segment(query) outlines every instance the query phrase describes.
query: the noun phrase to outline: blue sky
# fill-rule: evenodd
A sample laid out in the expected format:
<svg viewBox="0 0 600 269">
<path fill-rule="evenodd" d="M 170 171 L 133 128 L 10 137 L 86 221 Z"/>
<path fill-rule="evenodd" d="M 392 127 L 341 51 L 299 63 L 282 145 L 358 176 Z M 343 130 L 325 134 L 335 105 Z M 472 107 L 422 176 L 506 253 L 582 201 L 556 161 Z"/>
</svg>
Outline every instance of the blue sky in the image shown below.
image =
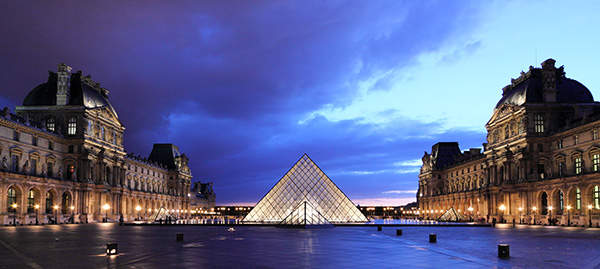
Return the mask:
<svg viewBox="0 0 600 269">
<path fill-rule="evenodd" d="M 195 180 L 214 181 L 218 204 L 253 204 L 264 195 L 305 151 L 355 203 L 386 205 L 403 204 L 414 200 L 420 157 L 437 141 L 459 141 L 463 149 L 481 146 L 485 139 L 484 126 L 501 94 L 501 89 L 522 71 L 551 57 L 564 66 L 567 76 L 582 82 L 598 97 L 600 81 L 597 77 L 600 37 L 598 33 L 600 2 L 591 1 L 430 1 L 236 1 L 227 3 L 188 1 L 161 2 L 157 1 L 106 1 L 101 4 L 84 1 L 64 1 L 59 4 L 42 1 L 6 2 L 0 4 L 0 58 L 5 67 L 0 76 L 0 105 L 14 106 L 20 103 L 28 91 L 47 78 L 46 70 L 55 70 L 57 63 L 64 62 L 89 74 L 112 92 L 110 97 L 127 129 L 126 145 L 129 151 L 146 155 L 155 142 L 173 142 L 190 157 Z"/>
</svg>

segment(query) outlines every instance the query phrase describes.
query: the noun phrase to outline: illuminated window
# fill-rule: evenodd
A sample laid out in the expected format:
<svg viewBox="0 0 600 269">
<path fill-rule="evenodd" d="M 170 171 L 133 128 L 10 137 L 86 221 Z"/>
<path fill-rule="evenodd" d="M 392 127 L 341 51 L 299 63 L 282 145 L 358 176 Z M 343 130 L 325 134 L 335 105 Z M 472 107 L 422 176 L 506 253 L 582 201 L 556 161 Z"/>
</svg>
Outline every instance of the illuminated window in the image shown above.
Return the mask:
<svg viewBox="0 0 600 269">
<path fill-rule="evenodd" d="M 596 209 L 600 209 L 600 188 L 597 184 L 595 187 L 594 185 L 593 196 L 594 205 Z"/>
<path fill-rule="evenodd" d="M 27 200 L 27 211 L 28 213 L 32 213 L 34 212 L 35 198 L 35 194 L 33 190 L 29 190 Z"/>
<path fill-rule="evenodd" d="M 536 113 L 534 116 L 534 120 L 535 132 L 539 134 L 544 133 L 544 115 L 541 113 Z"/>
<path fill-rule="evenodd" d="M 62 196 L 62 201 L 61 205 L 62 213 L 65 214 L 69 213 L 70 208 L 71 204 L 71 198 L 70 194 L 65 192 Z"/>
<path fill-rule="evenodd" d="M 575 173 L 577 174 L 581 174 L 583 171 L 583 165 L 581 156 L 577 156 L 579 157 L 575 157 L 574 163 L 575 165 Z"/>
<path fill-rule="evenodd" d="M 46 122 L 46 129 L 52 132 L 54 132 L 56 128 L 56 123 L 54 118 L 52 117 L 50 118 L 48 118 Z"/>
<path fill-rule="evenodd" d="M 596 172 L 598 172 L 600 168 L 600 154 L 597 153 L 592 155 L 593 171 Z"/>
<path fill-rule="evenodd" d="M 593 140 L 597 140 L 599 138 L 598 129 L 594 128 L 592 134 L 593 132 Z"/>
<path fill-rule="evenodd" d="M 557 142 L 557 147 L 558 149 L 562 149 L 563 147 L 563 140 L 561 139 L 560 138 Z"/>
<path fill-rule="evenodd" d="M 16 210 L 12 205 L 17 203 L 17 197 L 15 189 L 12 187 L 11 186 L 8 190 L 7 194 L 7 202 L 8 212 L 16 212 Z"/>
<path fill-rule="evenodd" d="M 579 188 L 577 188 L 576 191 L 576 209 L 579 210 L 581 209 L 581 192 Z"/>
<path fill-rule="evenodd" d="M 67 134 L 70 135 L 75 135 L 76 133 L 77 125 L 77 121 L 75 117 L 70 117 L 68 121 L 67 128 Z"/>
<path fill-rule="evenodd" d="M 563 192 L 559 190 L 558 193 L 558 197 L 559 207 L 560 211 L 564 210 L 564 197 Z"/>
<path fill-rule="evenodd" d="M 574 145 L 577 145 L 579 141 L 579 139 L 578 135 L 575 135 L 574 138 Z"/>
</svg>

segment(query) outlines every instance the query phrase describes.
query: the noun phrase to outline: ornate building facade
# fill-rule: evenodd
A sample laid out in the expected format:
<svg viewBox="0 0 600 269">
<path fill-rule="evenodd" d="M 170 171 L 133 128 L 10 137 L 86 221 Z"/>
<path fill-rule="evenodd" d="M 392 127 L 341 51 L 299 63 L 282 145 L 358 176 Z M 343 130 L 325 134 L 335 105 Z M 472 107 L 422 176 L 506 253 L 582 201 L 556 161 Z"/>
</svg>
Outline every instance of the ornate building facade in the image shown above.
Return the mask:
<svg viewBox="0 0 600 269">
<path fill-rule="evenodd" d="M 130 221 L 136 218 L 147 218 L 161 208 L 167 209 L 171 214 L 185 217 L 189 215 L 191 174 L 186 155 L 180 153 L 178 148 L 171 144 L 155 144 L 149 157 L 144 158 L 127 153 L 123 145 L 123 133 L 125 129 L 108 98 L 109 92 L 88 76 L 83 76 L 81 71 L 72 74 L 69 66 L 60 63 L 57 72 L 49 72 L 48 81 L 34 88 L 12 114 L 6 107 L 0 114 L 0 224 L 26 224 L 56 222 L 94 222 L 106 219 Z"/>
<path fill-rule="evenodd" d="M 486 125 L 488 142 L 483 144 L 483 149 L 472 149 L 461 152 L 457 142 L 444 142 L 435 144 L 430 153 L 425 152 L 419 178 L 417 198 L 421 214 L 427 218 L 436 218 L 450 208 L 454 208 L 469 218 L 484 220 L 490 222 L 494 220 L 512 222 L 571 225 L 600 225 L 600 102 L 595 102 L 589 90 L 582 84 L 565 76 L 564 67 L 556 68 L 554 59 L 548 59 L 541 64 L 541 68 L 531 67 L 502 90 L 502 96 Z"/>
</svg>

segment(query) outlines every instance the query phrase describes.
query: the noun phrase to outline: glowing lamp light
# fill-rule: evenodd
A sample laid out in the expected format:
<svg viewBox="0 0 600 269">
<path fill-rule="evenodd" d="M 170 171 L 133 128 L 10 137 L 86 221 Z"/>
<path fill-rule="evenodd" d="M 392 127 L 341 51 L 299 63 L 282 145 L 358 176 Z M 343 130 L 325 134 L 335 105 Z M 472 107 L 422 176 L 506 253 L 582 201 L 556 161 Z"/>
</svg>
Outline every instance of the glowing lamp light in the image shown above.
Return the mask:
<svg viewBox="0 0 600 269">
<path fill-rule="evenodd" d="M 468 211 L 473 212 L 474 209 L 471 207 L 470 208 L 469 206 Z"/>
<path fill-rule="evenodd" d="M 59 206 L 58 205 L 54 205 L 53 208 L 54 210 L 58 210 L 59 208 Z"/>
<path fill-rule="evenodd" d="M 589 204 L 588 206 L 588 210 L 589 208 L 591 210 L 593 207 L 593 205 Z"/>
<path fill-rule="evenodd" d="M 139 212 L 140 211 L 142 210 L 141 206 L 137 205 L 135 208 L 135 210 Z"/>
<path fill-rule="evenodd" d="M 39 209 L 40 205 L 39 207 L 39 204 L 35 204 L 34 207 L 35 209 Z"/>
<path fill-rule="evenodd" d="M 110 209 L 110 205 L 108 204 L 104 204 L 102 208 L 105 210 L 106 210 Z"/>
<path fill-rule="evenodd" d="M 148 208 L 148 212 L 151 212 L 153 210 L 150 208 Z"/>
<path fill-rule="evenodd" d="M 566 209 L 569 210 L 573 207 L 569 206 L 571 205 L 567 205 Z"/>
<path fill-rule="evenodd" d="M 505 205 L 503 204 L 501 205 L 500 205 L 499 209 L 503 211 L 506 209 Z"/>
<path fill-rule="evenodd" d="M 108 256 L 113 255 L 119 254 L 118 253 L 118 244 L 116 243 L 109 243 L 111 244 L 107 244 L 106 249 L 106 253 Z"/>
<path fill-rule="evenodd" d="M 520 207 L 519 206 L 518 211 L 522 212 L 520 211 L 523 211 L 523 209 L 524 208 Z"/>
<path fill-rule="evenodd" d="M 534 211 L 538 210 L 537 209 L 537 207 L 533 206 L 532 209 Z"/>
<path fill-rule="evenodd" d="M 549 206 L 548 209 L 548 210 L 552 211 L 553 210 L 553 206 Z"/>
<path fill-rule="evenodd" d="M 15 209 L 19 206 L 15 203 L 14 203 L 10 205 L 12 206 L 11 207 L 14 209 Z"/>
<path fill-rule="evenodd" d="M 74 206 L 70 206 L 70 210 L 74 210 L 76 208 Z"/>
</svg>

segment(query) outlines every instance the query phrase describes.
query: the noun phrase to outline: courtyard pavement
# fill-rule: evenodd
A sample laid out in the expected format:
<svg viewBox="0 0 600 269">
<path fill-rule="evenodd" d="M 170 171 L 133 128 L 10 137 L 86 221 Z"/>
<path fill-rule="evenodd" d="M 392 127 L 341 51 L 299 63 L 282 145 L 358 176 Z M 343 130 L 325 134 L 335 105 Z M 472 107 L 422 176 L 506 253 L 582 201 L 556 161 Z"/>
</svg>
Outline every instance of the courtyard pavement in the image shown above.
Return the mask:
<svg viewBox="0 0 600 269">
<path fill-rule="evenodd" d="M 341 227 L 318 229 L 296 229 L 238 226 L 235 232 L 228 231 L 226 227 L 212 226 L 120 226 L 116 224 L 74 224 L 62 225 L 0 227 L 0 268 L 234 268 L 396 268 L 405 266 L 414 268 L 600 268 L 600 229 L 570 228 L 566 227 L 520 226 L 513 228 L 508 225 L 499 225 L 495 228 L 483 227 L 384 227 L 380 233 L 376 227 Z M 510 245 L 511 258 L 507 259 L 498 259 L 497 254 L 497 243 L 506 243 Z M 118 242 L 120 255 L 112 257 L 105 256 L 106 243 Z M 428 233 L 437 233 L 437 243 L 428 243 Z M 176 242 L 176 233 L 185 233 L 183 242 Z M 403 230 L 403 236 L 395 236 L 398 228 Z"/>
</svg>

